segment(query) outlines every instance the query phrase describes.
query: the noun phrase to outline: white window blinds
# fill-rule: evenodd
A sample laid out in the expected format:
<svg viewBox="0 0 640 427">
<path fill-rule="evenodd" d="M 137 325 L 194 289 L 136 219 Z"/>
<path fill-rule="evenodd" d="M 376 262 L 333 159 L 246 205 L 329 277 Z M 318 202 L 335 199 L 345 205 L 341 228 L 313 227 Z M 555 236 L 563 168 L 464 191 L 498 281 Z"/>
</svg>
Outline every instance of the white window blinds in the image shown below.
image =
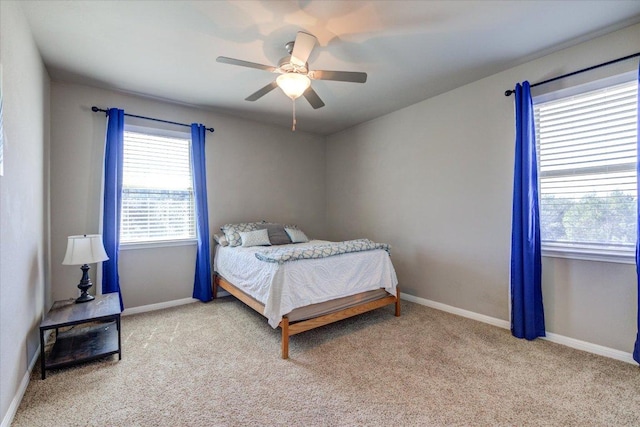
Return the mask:
<svg viewBox="0 0 640 427">
<path fill-rule="evenodd" d="M 636 170 L 637 130 L 637 81 L 633 81 L 534 105 L 540 189 L 541 236 L 544 247 L 568 247 L 624 253 L 633 250 L 636 238 Z"/>
<path fill-rule="evenodd" d="M 194 207 L 190 155 L 190 139 L 151 135 L 143 133 L 124 131 L 123 189 L 120 238 L 122 243 L 131 243 L 161 241 L 195 238 Z"/>
</svg>

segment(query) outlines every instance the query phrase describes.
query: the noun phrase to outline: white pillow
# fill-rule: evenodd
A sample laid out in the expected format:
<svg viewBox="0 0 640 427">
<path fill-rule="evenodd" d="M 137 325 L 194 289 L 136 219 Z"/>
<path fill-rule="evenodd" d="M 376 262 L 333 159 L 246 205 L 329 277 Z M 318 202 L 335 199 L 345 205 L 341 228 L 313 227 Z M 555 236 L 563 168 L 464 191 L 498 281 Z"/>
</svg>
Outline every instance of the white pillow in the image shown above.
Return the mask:
<svg viewBox="0 0 640 427">
<path fill-rule="evenodd" d="M 289 228 L 285 228 L 286 233 L 288 234 L 293 244 L 294 243 L 302 243 L 307 242 L 310 240 L 308 238 L 302 230 Z"/>
<path fill-rule="evenodd" d="M 214 240 L 221 246 L 228 246 L 229 244 L 224 234 L 214 234 Z"/>
<path fill-rule="evenodd" d="M 251 231 L 245 232 L 239 232 L 240 237 L 242 242 L 241 246 L 245 247 L 271 245 L 269 238 L 267 229 L 262 229 L 260 230 Z"/>
</svg>

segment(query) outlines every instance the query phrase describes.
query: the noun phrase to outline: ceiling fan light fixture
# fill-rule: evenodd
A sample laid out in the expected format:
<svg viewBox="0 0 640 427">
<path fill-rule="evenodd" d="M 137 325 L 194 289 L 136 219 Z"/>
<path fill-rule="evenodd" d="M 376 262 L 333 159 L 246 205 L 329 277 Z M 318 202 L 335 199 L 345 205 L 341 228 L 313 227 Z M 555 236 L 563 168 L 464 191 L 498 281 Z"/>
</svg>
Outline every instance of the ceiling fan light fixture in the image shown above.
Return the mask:
<svg viewBox="0 0 640 427">
<path fill-rule="evenodd" d="M 297 73 L 285 73 L 277 77 L 276 82 L 278 86 L 282 89 L 285 94 L 293 100 L 294 100 L 301 96 L 309 87 L 311 83 L 310 79 L 306 75 Z"/>
</svg>

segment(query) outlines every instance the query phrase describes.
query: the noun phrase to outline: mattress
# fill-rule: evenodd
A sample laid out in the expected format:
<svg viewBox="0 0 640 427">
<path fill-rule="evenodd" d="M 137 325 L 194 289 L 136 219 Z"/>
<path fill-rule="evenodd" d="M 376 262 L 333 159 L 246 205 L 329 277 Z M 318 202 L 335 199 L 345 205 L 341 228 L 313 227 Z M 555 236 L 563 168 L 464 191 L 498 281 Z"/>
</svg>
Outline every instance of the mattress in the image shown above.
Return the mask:
<svg viewBox="0 0 640 427">
<path fill-rule="evenodd" d="M 355 295 L 364 292 L 382 289 L 392 295 L 396 296 L 397 277 L 388 253 L 384 250 L 378 250 L 350 253 L 318 259 L 304 259 L 280 264 L 264 262 L 257 259 L 254 254 L 288 246 L 304 247 L 329 243 L 325 241 L 315 240 L 310 242 L 271 247 L 225 247 L 217 246 L 214 262 L 214 270 L 232 284 L 265 306 L 264 314 L 273 328 L 277 327 L 283 316 L 289 314 L 295 309 Z"/>
</svg>

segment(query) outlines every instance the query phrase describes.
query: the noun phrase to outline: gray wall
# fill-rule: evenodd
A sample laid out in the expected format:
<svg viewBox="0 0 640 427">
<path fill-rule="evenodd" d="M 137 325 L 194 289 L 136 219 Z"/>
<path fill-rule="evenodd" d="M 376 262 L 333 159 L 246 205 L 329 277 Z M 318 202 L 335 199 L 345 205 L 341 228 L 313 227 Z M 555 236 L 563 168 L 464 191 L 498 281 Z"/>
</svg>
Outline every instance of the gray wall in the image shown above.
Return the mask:
<svg viewBox="0 0 640 427">
<path fill-rule="evenodd" d="M 49 79 L 33 40 L 24 16 L 17 3 L 2 1 L 0 5 L 0 46 L 2 70 L 2 86 L 5 140 L 4 147 L 4 175 L 0 178 L 0 420 L 4 419 L 27 373 L 29 365 L 36 358 L 39 343 L 38 328 L 43 312 L 52 303 L 48 290 L 46 210 L 49 130 Z"/>
<path fill-rule="evenodd" d="M 393 244 L 392 253 L 402 291 L 411 295 L 504 320 L 509 320 L 509 296 L 510 232 L 514 152 L 513 97 L 507 98 L 502 93 L 524 79 L 534 82 L 636 52 L 640 42 L 640 25 L 636 25 L 519 66 L 331 136 L 327 142 L 327 219 L 330 239 L 366 237 Z M 636 278 L 634 265 L 544 258 L 543 293 L 547 331 L 631 353 L 636 331 Z"/>
<path fill-rule="evenodd" d="M 175 104 L 80 85 L 53 82 L 51 93 L 51 117 L 53 125 L 51 136 L 51 235 L 52 291 L 55 300 L 76 296 L 80 272 L 78 266 L 61 266 L 68 234 L 99 233 L 100 193 L 106 119 L 104 114 L 90 112 L 91 106 L 124 108 L 125 112 L 185 123 L 199 122 L 215 129 L 215 133 L 206 134 L 207 177 L 210 229 L 213 234 L 223 223 L 262 220 L 297 223 L 312 236 L 323 237 L 325 233 L 325 149 L 322 137 L 223 115 Z M 120 256 L 120 277 L 125 309 L 191 297 L 195 262 L 195 245 L 122 250 Z M 127 123 L 145 126 L 162 126 L 154 122 L 127 120 Z M 185 128 L 168 127 L 175 130 L 189 131 Z"/>
</svg>

